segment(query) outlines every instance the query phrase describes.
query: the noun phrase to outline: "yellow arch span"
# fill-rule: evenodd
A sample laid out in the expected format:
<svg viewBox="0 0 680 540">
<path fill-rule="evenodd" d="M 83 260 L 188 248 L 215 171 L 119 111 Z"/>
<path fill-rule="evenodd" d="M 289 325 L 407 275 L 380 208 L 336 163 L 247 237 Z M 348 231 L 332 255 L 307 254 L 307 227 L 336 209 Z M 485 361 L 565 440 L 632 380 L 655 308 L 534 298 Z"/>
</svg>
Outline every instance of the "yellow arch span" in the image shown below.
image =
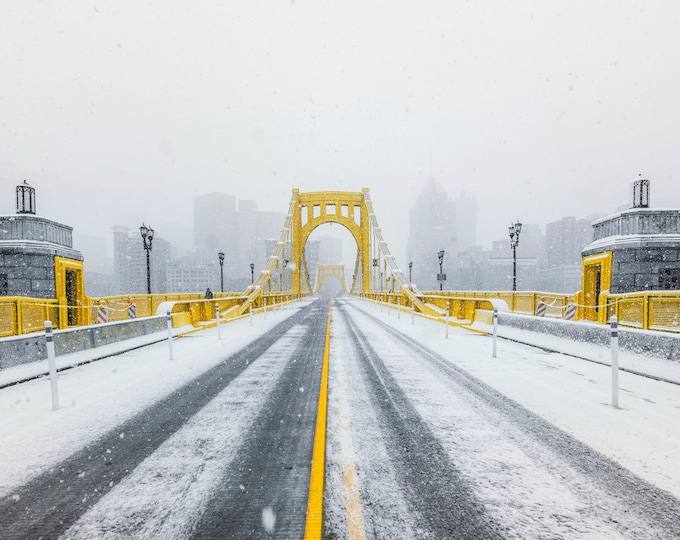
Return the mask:
<svg viewBox="0 0 680 540">
<path fill-rule="evenodd" d="M 340 283 L 345 293 L 347 290 L 344 267 L 343 265 L 320 265 L 317 266 L 317 273 L 315 283 L 314 292 L 318 293 L 326 279 L 331 278 L 336 278 Z"/>
<path fill-rule="evenodd" d="M 299 295 L 312 293 L 304 249 L 306 242 L 315 228 L 326 223 L 338 223 L 346 227 L 355 240 L 358 248 L 351 293 L 372 293 L 372 279 L 374 292 L 382 294 L 398 293 L 404 296 L 404 306 L 413 304 L 417 310 L 433 315 L 441 315 L 438 310 L 419 299 L 419 293 L 407 279 L 404 273 L 397 265 L 384 239 L 376 218 L 368 188 L 362 188 L 362 192 L 349 192 L 331 191 L 300 193 L 299 188 L 294 188 L 281 234 L 267 263 L 254 282 L 246 291 L 246 300 L 237 313 L 242 313 L 250 302 L 257 306 L 265 292 Z"/>
<path fill-rule="evenodd" d="M 333 191 L 300 193 L 298 189 L 293 189 L 293 198 L 294 202 L 291 223 L 291 236 L 293 268 L 293 293 L 303 292 L 307 285 L 305 280 L 307 276 L 302 274 L 304 260 L 304 247 L 312 231 L 320 225 L 327 223 L 338 223 L 344 225 L 353 236 L 358 245 L 357 267 L 361 272 L 361 289 L 365 292 L 370 291 L 370 228 L 368 208 L 365 201 L 368 189 L 364 188 L 362 192 L 343 192 Z"/>
</svg>

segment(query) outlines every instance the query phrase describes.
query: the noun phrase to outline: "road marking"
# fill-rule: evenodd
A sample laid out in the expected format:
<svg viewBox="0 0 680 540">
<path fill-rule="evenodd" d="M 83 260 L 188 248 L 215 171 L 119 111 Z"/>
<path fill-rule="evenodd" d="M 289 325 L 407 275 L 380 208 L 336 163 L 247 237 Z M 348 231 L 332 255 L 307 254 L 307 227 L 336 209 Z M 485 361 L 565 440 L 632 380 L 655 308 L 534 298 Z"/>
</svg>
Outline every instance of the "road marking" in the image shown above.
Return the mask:
<svg viewBox="0 0 680 540">
<path fill-rule="evenodd" d="M 325 463 L 326 423 L 327 415 L 328 368 L 330 344 L 330 328 L 332 301 L 329 308 L 320 388 L 311 471 L 305 532 L 305 539 L 316 540 L 322 538 L 323 516 L 323 498 Z"/>
</svg>

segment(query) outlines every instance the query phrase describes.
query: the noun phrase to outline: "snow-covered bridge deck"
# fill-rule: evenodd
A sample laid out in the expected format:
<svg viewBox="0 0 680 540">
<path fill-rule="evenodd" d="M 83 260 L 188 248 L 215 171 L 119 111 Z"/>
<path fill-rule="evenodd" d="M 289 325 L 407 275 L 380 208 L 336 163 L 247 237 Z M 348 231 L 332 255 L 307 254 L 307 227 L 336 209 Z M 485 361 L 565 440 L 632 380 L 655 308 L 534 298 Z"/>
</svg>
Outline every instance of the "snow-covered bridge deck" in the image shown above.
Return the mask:
<svg viewBox="0 0 680 540">
<path fill-rule="evenodd" d="M 331 314 L 323 502 L 323 533 L 341 538 L 502 537 L 598 537 L 653 538 L 673 537 L 680 526 L 680 441 L 675 428 L 680 421 L 680 386 L 622 372 L 620 410 L 610 407 L 609 368 L 599 364 L 505 340 L 499 342 L 497 359 L 491 356 L 491 337 L 452 328 L 446 340 L 442 323 L 386 311 L 357 299 L 338 299 Z M 61 409 L 52 412 L 48 379 L 40 379 L 0 389 L 0 526 L 10 537 L 63 536 L 70 538 L 115 537 L 303 537 L 307 521 L 308 495 L 328 304 L 304 302 L 297 307 L 244 319 L 222 326 L 220 341 L 214 328 L 191 334 L 174 342 L 174 360 L 169 361 L 167 343 L 160 342 L 65 371 L 59 377 Z M 680 382 L 679 364 L 625 353 L 621 364 Z M 607 349 L 579 343 L 578 355 L 607 363 Z M 516 329 L 503 329 L 511 338 L 530 341 L 533 337 Z M 551 337 L 550 348 L 559 350 L 564 344 Z"/>
</svg>

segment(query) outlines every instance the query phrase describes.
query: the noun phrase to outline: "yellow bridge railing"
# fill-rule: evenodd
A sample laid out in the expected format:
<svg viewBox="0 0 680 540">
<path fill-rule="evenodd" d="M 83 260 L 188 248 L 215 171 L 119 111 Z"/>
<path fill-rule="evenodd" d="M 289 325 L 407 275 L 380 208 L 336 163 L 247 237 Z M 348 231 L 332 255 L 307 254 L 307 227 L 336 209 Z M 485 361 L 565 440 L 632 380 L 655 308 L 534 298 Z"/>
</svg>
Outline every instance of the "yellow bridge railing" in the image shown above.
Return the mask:
<svg viewBox="0 0 680 540">
<path fill-rule="evenodd" d="M 446 303 L 450 301 L 450 315 L 460 321 L 473 322 L 477 310 L 487 310 L 489 306 L 483 306 L 479 301 L 495 299 L 504 301 L 511 312 L 536 316 L 540 303 L 545 307 L 544 316 L 562 318 L 569 304 L 579 308 L 574 319 L 583 319 L 606 324 L 612 315 L 616 315 L 620 326 L 650 330 L 680 333 L 680 291 L 669 292 L 655 291 L 610 295 L 605 292 L 601 294 L 597 305 L 587 306 L 577 303 L 581 296 L 578 292 L 573 295 L 542 292 L 482 291 L 429 291 L 416 293 L 415 297 L 420 301 L 421 310 L 416 302 L 415 310 L 423 312 L 430 307 L 430 314 L 444 313 Z M 370 292 L 358 295 L 371 300 L 392 304 L 399 304 L 410 309 L 411 304 L 408 295 L 401 293 Z"/>
<path fill-rule="evenodd" d="M 130 317 L 128 309 L 130 305 L 134 305 L 135 318 L 148 317 L 156 314 L 158 307 L 165 302 L 173 302 L 173 325 L 188 324 L 198 326 L 204 322 L 214 320 L 216 315 L 215 305 L 219 306 L 221 317 L 225 320 L 238 317 L 251 308 L 247 293 L 230 293 L 214 293 L 213 298 L 206 299 L 203 293 L 135 295 L 125 295 L 95 298 L 86 297 L 82 303 L 77 305 L 69 305 L 56 299 L 42 299 L 22 297 L 4 297 L 0 299 L 0 337 L 6 337 L 44 330 L 44 321 L 49 320 L 53 322 L 54 327 L 60 329 L 97 324 L 99 308 L 106 307 L 107 318 L 109 322 L 126 320 Z M 297 300 L 305 296 L 289 292 L 262 293 L 254 298 L 252 307 L 254 312 L 263 311 L 265 304 L 270 308 L 274 308 L 278 305 Z M 176 317 L 181 313 L 183 317 Z"/>
<path fill-rule="evenodd" d="M 545 306 L 544 316 L 562 318 L 569 303 L 579 307 L 576 318 L 606 323 L 612 315 L 617 315 L 620 326 L 650 330 L 680 333 L 680 292 L 667 292 L 655 291 L 610 295 L 603 291 L 596 306 L 579 305 L 580 294 L 571 295 L 541 292 L 481 291 L 429 291 L 413 293 L 415 310 L 434 316 L 442 316 L 449 301 L 451 317 L 468 324 L 474 320 L 477 311 L 493 309 L 489 300 L 503 300 L 512 312 L 535 316 L 540 303 Z M 127 320 L 129 304 L 134 304 L 137 318 L 155 315 L 158 308 L 164 302 L 175 302 L 173 309 L 175 324 L 190 324 L 196 326 L 215 319 L 215 303 L 219 306 L 221 316 L 225 320 L 243 315 L 250 307 L 248 293 L 214 293 L 213 299 L 206 299 L 202 293 L 137 295 L 125 295 L 97 298 L 86 297 L 82 305 L 69 305 L 56 299 L 40 299 L 21 297 L 4 297 L 0 299 L 0 338 L 44 330 L 44 320 L 51 320 L 57 329 L 96 324 L 100 307 L 107 306 L 108 321 Z M 265 302 L 269 308 L 300 299 L 304 296 L 288 292 L 263 292 L 251 299 L 254 312 L 263 311 Z M 403 293 L 371 292 L 358 294 L 363 298 L 401 306 L 405 309 L 411 309 L 411 297 Z"/>
<path fill-rule="evenodd" d="M 647 330 L 653 330 L 671 332 L 680 332 L 680 293 L 654 291 L 652 292 L 640 292 L 605 296 L 607 320 L 613 315 L 617 316 L 619 325 Z"/>
<path fill-rule="evenodd" d="M 20 297 L 3 297 L 0 301 L 0 337 L 4 337 L 23 334 L 36 331 L 44 330 L 44 320 L 58 320 L 59 305 L 57 299 L 39 299 Z"/>
</svg>

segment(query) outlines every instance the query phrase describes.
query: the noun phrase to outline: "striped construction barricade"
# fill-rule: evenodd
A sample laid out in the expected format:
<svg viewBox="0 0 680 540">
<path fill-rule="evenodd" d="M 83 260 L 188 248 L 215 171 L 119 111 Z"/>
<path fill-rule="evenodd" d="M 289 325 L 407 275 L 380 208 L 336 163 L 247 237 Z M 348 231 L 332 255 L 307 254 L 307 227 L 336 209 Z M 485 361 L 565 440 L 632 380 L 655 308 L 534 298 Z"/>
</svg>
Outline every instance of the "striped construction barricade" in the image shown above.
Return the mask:
<svg viewBox="0 0 680 540">
<path fill-rule="evenodd" d="M 539 317 L 544 317 L 546 313 L 547 307 L 547 306 L 543 301 L 539 302 L 536 308 L 536 312 L 535 315 Z"/>
<path fill-rule="evenodd" d="M 104 324 L 108 323 L 108 306 L 103 303 L 100 303 L 98 308 L 97 315 L 97 323 L 100 324 Z"/>
</svg>

